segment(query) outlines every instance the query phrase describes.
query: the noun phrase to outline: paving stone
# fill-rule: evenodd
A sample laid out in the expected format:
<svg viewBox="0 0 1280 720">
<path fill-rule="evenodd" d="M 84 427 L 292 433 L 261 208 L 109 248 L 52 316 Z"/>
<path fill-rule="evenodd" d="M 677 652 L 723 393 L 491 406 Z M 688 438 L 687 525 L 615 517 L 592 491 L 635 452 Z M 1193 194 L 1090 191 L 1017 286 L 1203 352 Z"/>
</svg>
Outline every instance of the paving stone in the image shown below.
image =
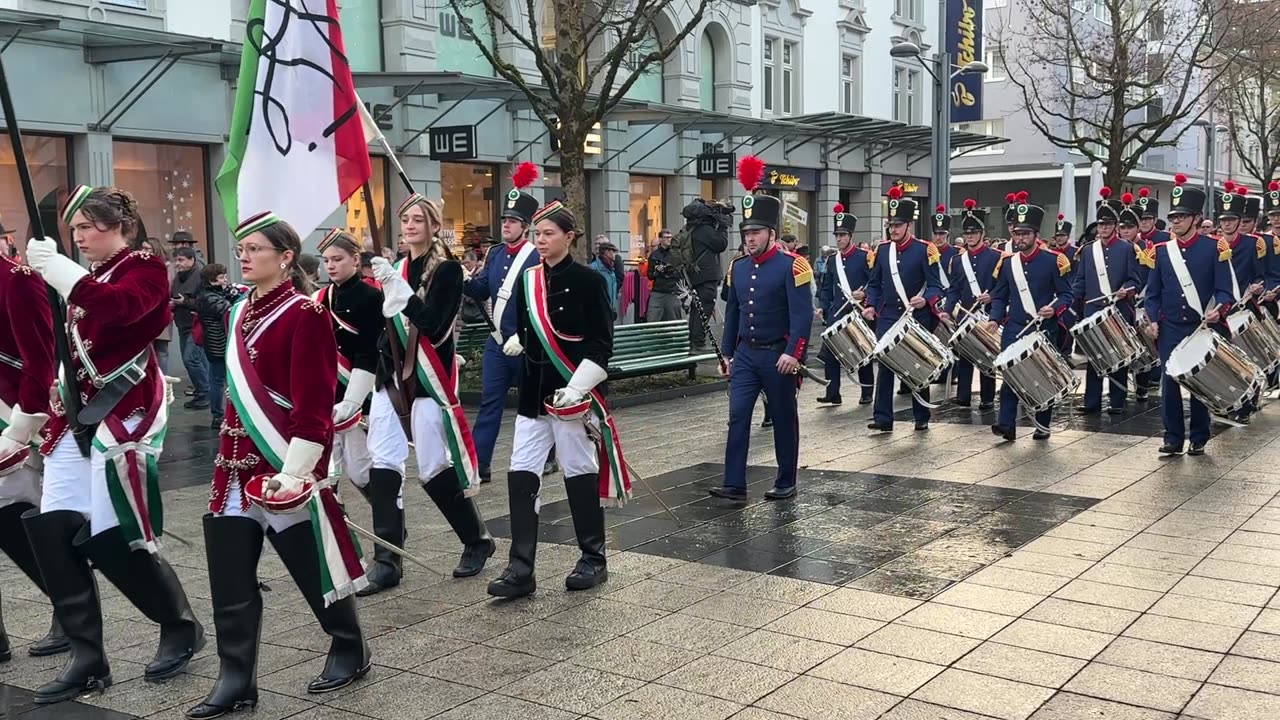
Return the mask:
<svg viewBox="0 0 1280 720">
<path fill-rule="evenodd" d="M 1160 599 L 1161 593 L 1152 591 L 1125 587 L 1077 579 L 1057 591 L 1052 597 L 1142 612 L 1146 611 Z"/>
<path fill-rule="evenodd" d="M 1028 551 L 1025 545 L 1009 556 L 998 561 L 992 567 L 1017 569 L 1070 578 L 1075 578 L 1092 566 L 1096 561 Z"/>
<path fill-rule="evenodd" d="M 575 713 L 556 709 L 514 698 L 496 694 L 490 694 L 479 697 L 440 715 L 435 716 L 434 720 L 507 720 L 518 717 L 522 720 L 573 720 L 578 717 Z"/>
<path fill-rule="evenodd" d="M 944 591 L 934 598 L 933 602 L 1011 616 L 1020 616 L 1043 600 L 1046 596 L 979 585 L 967 582 L 961 582 Z"/>
<path fill-rule="evenodd" d="M 1067 557 L 1082 560 L 1099 561 L 1115 548 L 1113 546 L 1095 543 L 1060 538 L 1042 537 L 1024 545 L 1021 549 L 1030 552 Z"/>
<path fill-rule="evenodd" d="M 562 663 L 540 671 L 500 690 L 501 694 L 582 715 L 604 706 L 619 698 L 644 686 L 645 682 L 590 668 Z"/>
<path fill-rule="evenodd" d="M 1268 609 L 1263 609 L 1260 613 L 1258 617 L 1251 626 L 1251 629 L 1255 631 L 1280 635 L 1280 610 Z"/>
<path fill-rule="evenodd" d="M 884 627 L 859 641 L 855 647 L 883 653 L 948 666 L 980 644 L 978 640 L 911 626 L 894 622 Z"/>
<path fill-rule="evenodd" d="M 1065 691 L 1170 712 L 1178 712 L 1200 687 L 1200 682 L 1168 677 L 1138 670 L 1094 663 L 1090 663 L 1064 687 Z"/>
<path fill-rule="evenodd" d="M 764 626 L 768 630 L 809 639 L 849 646 L 883 626 L 884 622 L 820 610 L 806 607 L 798 609 Z"/>
<path fill-rule="evenodd" d="M 853 648 L 849 648 L 807 673 L 813 676 L 901 696 L 907 696 L 944 670 L 944 666 Z"/>
<path fill-rule="evenodd" d="M 956 668 L 1051 688 L 1059 688 L 1085 665 L 1085 661 L 994 642 L 986 642 L 956 662 Z"/>
<path fill-rule="evenodd" d="M 808 607 L 815 609 L 836 612 L 885 621 L 891 621 L 920 605 L 921 601 L 896 596 L 848 588 L 840 588 L 809 603 Z"/>
<path fill-rule="evenodd" d="M 1222 654 L 1125 637 L 1115 639 L 1094 661 L 1179 678 L 1200 681 L 1206 680 L 1223 658 Z"/>
<path fill-rule="evenodd" d="M 331 706 L 372 716 L 381 720 L 412 720 L 423 717 L 430 717 L 456 707 L 481 695 L 482 691 L 472 687 L 410 673 L 403 673 L 397 676 L 345 695 L 328 702 Z M 475 672 L 483 672 L 483 668 L 477 667 Z"/>
<path fill-rule="evenodd" d="M 1280 662 L 1280 637 L 1270 634 L 1252 631 L 1246 631 L 1231 649 L 1232 654 L 1276 662 Z"/>
<path fill-rule="evenodd" d="M 691 563 L 654 576 L 654 578 L 661 581 L 693 586 L 707 590 L 722 591 L 753 579 L 757 574 L 746 571 L 697 563 Z"/>
<path fill-rule="evenodd" d="M 1237 688 L 1206 684 L 1197 693 L 1185 710 L 1186 716 L 1210 720 L 1273 720 L 1280 716 L 1280 697 Z"/>
<path fill-rule="evenodd" d="M 640 680 L 651 681 L 700 657 L 701 653 L 624 636 L 609 641 L 568 658 L 568 662 Z"/>
<path fill-rule="evenodd" d="M 794 673 L 723 657 L 705 656 L 658 679 L 657 683 L 746 705 L 753 703 L 796 677 Z"/>
<path fill-rule="evenodd" d="M 715 594 L 717 592 L 692 586 L 653 579 L 644 580 L 607 594 L 604 598 L 672 612 L 678 611 Z"/>
<path fill-rule="evenodd" d="M 995 642 L 1087 660 L 1092 658 L 1104 649 L 1114 636 L 1102 633 L 1019 618 L 992 638 Z"/>
<path fill-rule="evenodd" d="M 1205 559 L 1192 570 L 1191 575 L 1263 585 L 1274 587 L 1280 586 L 1280 567 L 1268 567 L 1244 563 L 1221 560 Z"/>
<path fill-rule="evenodd" d="M 1241 628 L 1247 628 L 1259 613 L 1259 608 L 1207 599 L 1170 594 L 1165 596 L 1150 609 L 1151 614 Z"/>
<path fill-rule="evenodd" d="M 1280 694 L 1280 663 L 1257 659 L 1228 655 L 1212 674 L 1208 681 L 1216 684 L 1275 694 Z"/>
<path fill-rule="evenodd" d="M 1069 578 L 1038 572 L 1034 572 L 1007 567 L 989 566 L 966 578 L 965 583 L 1048 596 L 1069 582 Z"/>
<path fill-rule="evenodd" d="M 1031 716 L 1031 720 L 1175 720 L 1173 714 L 1155 710 L 1137 707 L 1085 696 L 1062 692 L 1057 694 Z"/>
<path fill-rule="evenodd" d="M 879 717 L 897 703 L 901 699 L 895 696 L 807 676 L 800 676 L 759 701 L 757 706 L 808 720 L 872 720 Z"/>
<path fill-rule="evenodd" d="M 911 611 L 899 619 L 900 623 L 981 640 L 989 638 L 1013 621 L 1011 617 L 981 611 L 930 603 Z"/>
<path fill-rule="evenodd" d="M 795 605 L 803 605 L 819 599 L 837 590 L 831 585 L 772 575 L 762 575 L 744 583 L 729 588 L 726 592 L 738 595 L 743 595 Z"/>
<path fill-rule="evenodd" d="M 1170 592 L 1174 594 L 1191 596 L 1226 602 L 1264 607 L 1274 594 L 1274 588 L 1265 586 L 1197 576 L 1185 576 Z"/>
<path fill-rule="evenodd" d="M 1180 574 L 1110 563 L 1104 560 L 1080 576 L 1080 580 L 1116 585 L 1127 588 L 1135 588 L 1160 592 L 1166 592 L 1182 578 Z"/>
<path fill-rule="evenodd" d="M 414 668 L 416 673 L 492 691 L 505 686 L 535 672 L 551 665 L 552 661 L 529 654 L 480 645 L 474 645 Z"/>
<path fill-rule="evenodd" d="M 546 621 L 538 621 L 487 641 L 487 645 L 530 654 L 554 661 L 563 661 L 576 654 L 615 637 L 617 633 L 605 630 L 591 629 Z"/>
<path fill-rule="evenodd" d="M 729 593 L 720 593 L 692 605 L 680 612 L 684 614 L 755 628 L 763 627 L 787 615 L 797 609 L 797 605 L 758 598 L 750 598 Z"/>
<path fill-rule="evenodd" d="M 764 630 L 758 630 L 715 651 L 714 654 L 795 673 L 804 673 L 842 650 L 842 646 Z"/>
<path fill-rule="evenodd" d="M 730 624 L 693 616 L 675 613 L 629 633 L 631 637 L 703 653 L 710 652 L 750 633 L 750 628 Z"/>
<path fill-rule="evenodd" d="M 1027 619 L 1106 633 L 1118 634 L 1131 624 L 1140 614 L 1139 612 L 1050 597 L 1046 599 L 1026 613 L 1025 618 Z"/>
<path fill-rule="evenodd" d="M 1024 720 L 1055 692 L 1050 689 L 952 668 L 943 672 L 915 693 L 911 698 L 1009 720 Z"/>
<path fill-rule="evenodd" d="M 691 720 L 724 720 L 744 708 L 739 704 L 666 686 L 650 685 L 632 692 L 594 711 L 590 716 L 604 720 L 668 720 L 672 718 L 687 718 Z"/>
<path fill-rule="evenodd" d="M 882 716 L 880 720 L 984 720 L 992 716 L 980 715 L 964 711 L 923 702 L 918 700 L 907 699 Z"/>
<path fill-rule="evenodd" d="M 1145 615 L 1123 632 L 1124 636 L 1132 637 L 1216 652 L 1226 652 L 1242 633 L 1242 629 L 1150 615 Z"/>
</svg>

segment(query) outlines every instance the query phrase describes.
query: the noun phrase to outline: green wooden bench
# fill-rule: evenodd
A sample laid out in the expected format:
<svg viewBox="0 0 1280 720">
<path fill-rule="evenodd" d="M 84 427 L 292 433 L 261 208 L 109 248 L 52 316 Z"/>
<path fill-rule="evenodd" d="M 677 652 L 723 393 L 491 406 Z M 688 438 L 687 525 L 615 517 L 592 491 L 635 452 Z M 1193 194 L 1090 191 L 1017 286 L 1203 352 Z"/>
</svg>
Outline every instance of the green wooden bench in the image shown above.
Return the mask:
<svg viewBox="0 0 1280 720">
<path fill-rule="evenodd" d="M 614 326 L 614 349 L 609 368 L 609 377 L 614 380 L 686 369 L 691 379 L 695 376 L 697 363 L 716 359 L 714 353 L 691 354 L 688 333 L 688 325 L 686 320 L 663 321 Z M 465 357 L 481 356 L 489 333 L 483 322 L 464 325 L 456 341 L 457 351 Z"/>
</svg>

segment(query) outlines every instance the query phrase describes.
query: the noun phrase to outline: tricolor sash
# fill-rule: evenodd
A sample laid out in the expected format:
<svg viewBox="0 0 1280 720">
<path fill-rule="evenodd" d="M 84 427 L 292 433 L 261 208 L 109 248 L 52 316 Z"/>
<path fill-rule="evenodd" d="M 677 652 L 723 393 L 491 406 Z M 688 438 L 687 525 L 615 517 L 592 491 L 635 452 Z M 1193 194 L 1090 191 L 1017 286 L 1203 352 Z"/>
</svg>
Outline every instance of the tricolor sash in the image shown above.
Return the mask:
<svg viewBox="0 0 1280 720">
<path fill-rule="evenodd" d="M 158 540 L 163 534 L 163 508 L 159 484 L 158 460 L 167 432 L 168 413 L 164 380 L 158 368 L 151 368 L 153 393 L 143 418 L 133 431 L 129 431 L 124 422 L 109 413 L 98 426 L 93 439 L 93 447 L 104 456 L 106 481 L 109 497 L 125 539 L 131 549 L 145 549 L 153 554 L 159 551 Z"/>
<path fill-rule="evenodd" d="M 288 401 L 263 384 L 251 361 L 249 349 L 262 333 L 290 308 L 306 300 L 304 296 L 296 295 L 282 302 L 258 322 L 247 337 L 241 324 L 249 303 L 246 299 L 236 303 L 231 309 L 229 346 L 226 355 L 229 394 L 233 405 L 248 435 L 267 462 L 279 472 L 290 443 L 286 432 L 289 425 Z M 367 586 L 361 548 L 354 534 L 346 525 L 342 506 L 331 486 L 324 485 L 314 492 L 305 507 L 311 521 L 320 562 L 321 584 L 326 606 L 344 598 Z M 327 475 L 326 469 L 319 466 L 312 473 L 316 478 Z"/>
<path fill-rule="evenodd" d="M 416 340 L 413 355 L 407 352 L 410 345 L 409 328 L 403 313 L 397 313 L 393 319 L 397 335 L 406 352 L 404 361 L 407 370 L 411 362 L 418 380 L 434 402 L 440 406 L 450 458 L 464 496 L 474 496 L 479 489 L 478 461 L 471 430 L 457 396 L 458 378 L 456 362 L 446 366 L 430 339 L 414 333 Z M 408 258 L 401 260 L 396 266 L 402 277 L 408 283 Z"/>
<path fill-rule="evenodd" d="M 331 286 L 327 286 L 320 289 L 314 294 L 313 299 L 325 307 L 337 328 L 358 336 L 358 329 L 340 318 L 332 306 L 332 298 L 334 294 L 331 290 Z M 352 368 L 351 360 L 338 351 L 338 382 L 344 389 L 349 384 Z"/>
<path fill-rule="evenodd" d="M 601 431 L 597 446 L 600 466 L 599 493 L 602 506 L 622 506 L 631 496 L 632 483 L 622 450 L 618 431 L 599 388 L 593 388 L 589 394 L 591 410 L 600 424 Z M 524 288 L 531 324 L 553 365 L 566 381 L 572 377 L 577 368 L 560 346 L 557 333 L 552 325 L 547 300 L 546 274 L 541 263 L 526 271 Z"/>
</svg>

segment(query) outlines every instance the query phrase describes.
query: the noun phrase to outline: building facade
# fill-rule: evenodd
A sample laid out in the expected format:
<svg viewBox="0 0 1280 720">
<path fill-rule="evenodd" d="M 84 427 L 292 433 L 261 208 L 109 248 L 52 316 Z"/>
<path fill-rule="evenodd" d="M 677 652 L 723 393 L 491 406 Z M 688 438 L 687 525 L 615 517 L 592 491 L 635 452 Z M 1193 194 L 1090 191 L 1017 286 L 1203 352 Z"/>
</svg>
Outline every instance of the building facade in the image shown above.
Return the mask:
<svg viewBox="0 0 1280 720">
<path fill-rule="evenodd" d="M 662 228 L 679 228 L 682 208 L 695 197 L 740 198 L 732 161 L 757 152 L 769 166 L 764 190 L 782 196 L 789 205 L 786 230 L 813 248 L 830 243 L 832 205 L 840 201 L 861 217 L 859 240 L 873 242 L 882 234 L 883 196 L 895 184 L 924 199 L 929 196 L 927 137 L 932 85 L 917 61 L 889 57 L 891 44 L 908 39 L 931 53 L 938 5 L 931 0 L 717 0 L 665 64 L 632 86 L 625 109 L 610 116 L 588 144 L 588 209 L 584 232 L 605 235 L 635 259 Z M 148 235 L 167 239 L 177 230 L 191 231 L 208 258 L 233 266 L 230 237 L 213 184 L 225 153 L 248 0 L 0 0 L 0 24 L 15 39 L 3 51 L 46 225 L 53 222 L 59 202 L 76 183 L 120 185 L 138 196 Z M 345 43 L 363 101 L 370 106 L 417 189 L 443 201 L 447 234 L 460 245 L 497 235 L 499 204 L 514 165 L 530 159 L 544 170 L 535 192 L 547 200 L 560 193 L 556 149 L 544 126 L 496 76 L 468 34 L 489 35 L 482 12 L 459 18 L 446 0 L 339 0 Z M 362 197 L 354 198 L 306 242 L 309 248 L 332 225 L 366 235 L 374 219 L 391 243 L 398 225 L 389 213 L 408 192 L 373 145 L 372 216 Z M 30 232 L 11 151 L 0 149 L 0 212 L 7 228 Z M 493 50 L 537 81 L 532 55 L 515 38 L 500 36 Z M 658 38 L 673 36 L 690 18 L 665 17 Z M 507 0 L 508 14 L 524 27 L 525 1 Z M 553 8 L 538 0 L 544 26 Z"/>
</svg>

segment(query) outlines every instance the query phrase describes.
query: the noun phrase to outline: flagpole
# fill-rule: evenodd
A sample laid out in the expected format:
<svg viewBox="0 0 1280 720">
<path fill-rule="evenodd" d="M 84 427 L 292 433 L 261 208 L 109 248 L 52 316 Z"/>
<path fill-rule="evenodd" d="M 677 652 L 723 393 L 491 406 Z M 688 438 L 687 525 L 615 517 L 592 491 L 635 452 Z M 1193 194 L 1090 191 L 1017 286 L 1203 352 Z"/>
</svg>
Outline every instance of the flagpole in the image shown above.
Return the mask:
<svg viewBox="0 0 1280 720">
<path fill-rule="evenodd" d="M 80 398 L 76 383 L 76 372 L 71 356 L 65 310 L 61 298 L 52 286 L 47 285 L 47 295 L 53 317 L 56 355 L 62 368 L 63 381 L 71 386 L 61 394 L 66 418 L 76 443 L 82 455 L 88 458 L 92 436 L 78 418 L 81 406 Z M 39 238 L 47 237 L 34 189 L 8 82 L 3 64 L 0 60 L 0 103 L 2 107 L 29 218 L 35 236 Z M 27 248 L 23 245 L 21 255 L 25 261 Z"/>
</svg>

